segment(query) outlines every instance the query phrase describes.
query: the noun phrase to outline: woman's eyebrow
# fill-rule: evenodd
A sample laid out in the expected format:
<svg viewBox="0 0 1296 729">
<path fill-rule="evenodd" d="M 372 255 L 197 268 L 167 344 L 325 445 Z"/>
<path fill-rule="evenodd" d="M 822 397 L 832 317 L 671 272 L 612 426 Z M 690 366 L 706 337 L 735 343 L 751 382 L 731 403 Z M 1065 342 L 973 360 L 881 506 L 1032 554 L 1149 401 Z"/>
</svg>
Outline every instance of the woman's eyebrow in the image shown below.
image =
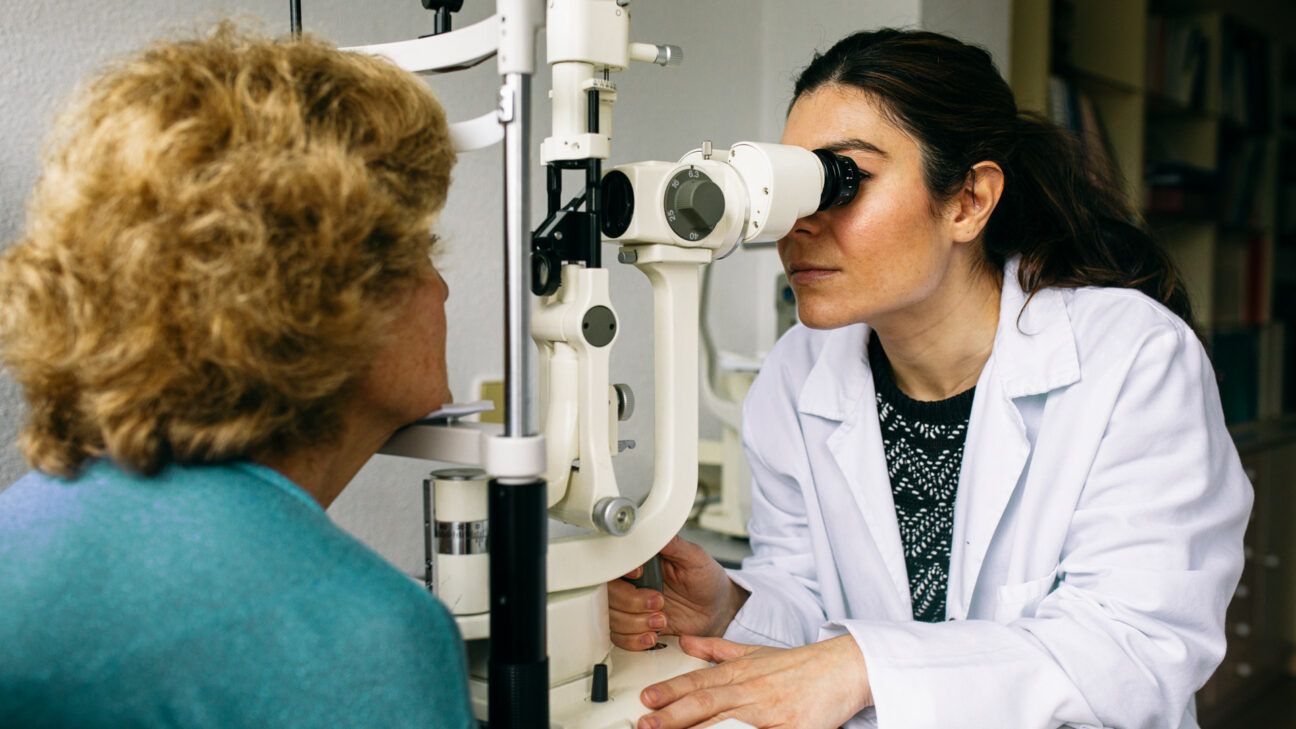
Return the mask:
<svg viewBox="0 0 1296 729">
<path fill-rule="evenodd" d="M 860 151 L 875 154 L 884 158 L 889 158 L 889 155 L 883 150 L 870 142 L 857 138 L 847 138 L 826 145 L 821 148 L 834 153 L 846 151 Z"/>
</svg>

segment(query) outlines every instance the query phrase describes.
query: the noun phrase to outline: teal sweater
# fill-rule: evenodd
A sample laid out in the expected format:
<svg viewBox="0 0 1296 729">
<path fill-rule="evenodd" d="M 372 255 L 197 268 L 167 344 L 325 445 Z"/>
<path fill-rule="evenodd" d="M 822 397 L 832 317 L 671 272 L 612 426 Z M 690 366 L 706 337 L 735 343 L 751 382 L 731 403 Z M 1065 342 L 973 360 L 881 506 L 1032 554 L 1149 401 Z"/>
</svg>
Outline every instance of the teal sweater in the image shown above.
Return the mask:
<svg viewBox="0 0 1296 729">
<path fill-rule="evenodd" d="M 97 461 L 71 481 L 32 472 L 0 494 L 0 727 L 476 727 L 469 708 L 463 651 L 456 626 L 443 606 L 376 554 L 337 527 L 303 490 L 273 470 L 248 463 L 192 467 L 170 466 L 154 477 L 132 476 L 106 461 Z"/>
</svg>

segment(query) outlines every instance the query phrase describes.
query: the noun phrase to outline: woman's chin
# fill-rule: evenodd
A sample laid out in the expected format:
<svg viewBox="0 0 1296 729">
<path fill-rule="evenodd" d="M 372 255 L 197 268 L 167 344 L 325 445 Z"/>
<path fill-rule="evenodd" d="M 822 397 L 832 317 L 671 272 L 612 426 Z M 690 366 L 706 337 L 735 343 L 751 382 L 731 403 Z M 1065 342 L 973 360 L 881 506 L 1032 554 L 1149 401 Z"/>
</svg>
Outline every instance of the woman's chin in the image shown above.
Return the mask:
<svg viewBox="0 0 1296 729">
<path fill-rule="evenodd" d="M 822 330 L 839 328 L 856 322 L 840 311 L 820 310 L 811 306 L 798 306 L 798 318 L 801 324 L 809 328 Z"/>
</svg>

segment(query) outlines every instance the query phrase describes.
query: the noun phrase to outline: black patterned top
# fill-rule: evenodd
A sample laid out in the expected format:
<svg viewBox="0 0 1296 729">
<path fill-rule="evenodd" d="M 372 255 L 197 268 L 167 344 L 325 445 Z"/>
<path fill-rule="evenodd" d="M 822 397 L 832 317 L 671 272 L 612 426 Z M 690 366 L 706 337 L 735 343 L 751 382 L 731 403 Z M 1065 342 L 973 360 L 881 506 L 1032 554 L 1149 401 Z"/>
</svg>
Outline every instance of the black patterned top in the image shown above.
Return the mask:
<svg viewBox="0 0 1296 729">
<path fill-rule="evenodd" d="M 896 385 L 889 362 L 877 338 L 872 336 L 869 343 L 869 360 L 874 377 L 878 410 L 885 455 L 908 576 L 914 620 L 936 623 L 945 619 L 955 499 L 975 388 L 941 401 L 919 401 L 906 396 Z"/>
</svg>

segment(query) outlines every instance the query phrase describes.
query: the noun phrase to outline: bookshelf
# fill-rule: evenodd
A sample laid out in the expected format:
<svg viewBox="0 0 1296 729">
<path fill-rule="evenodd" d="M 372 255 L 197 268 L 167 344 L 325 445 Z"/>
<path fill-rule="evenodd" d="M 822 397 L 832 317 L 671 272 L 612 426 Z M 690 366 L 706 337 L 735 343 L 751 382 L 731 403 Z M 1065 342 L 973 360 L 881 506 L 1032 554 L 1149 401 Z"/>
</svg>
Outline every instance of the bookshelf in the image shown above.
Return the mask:
<svg viewBox="0 0 1296 729">
<path fill-rule="evenodd" d="M 1296 581 L 1296 545 L 1289 526 L 1296 520 L 1296 2 L 1274 0 L 1013 0 L 1011 83 L 1022 109 L 1044 113 L 1076 133 L 1094 156 L 1107 155 L 1153 234 L 1175 259 L 1193 303 L 1199 332 L 1209 344 L 1227 420 L 1257 497 L 1247 534 L 1245 572 L 1227 615 L 1228 651 L 1223 664 L 1197 697 L 1203 727 L 1217 726 L 1285 672 L 1296 676 L 1296 610 L 1291 609 Z"/>
<path fill-rule="evenodd" d="M 1258 0 L 1211 3 L 1206 0 L 1014 0 L 1011 82 L 1022 108 L 1045 113 L 1092 145 L 1097 157 L 1109 156 L 1129 195 L 1179 267 L 1192 300 L 1200 333 L 1212 346 L 1227 397 L 1226 412 L 1231 425 L 1296 411 L 1293 342 L 1296 338 L 1296 272 L 1296 87 L 1296 42 L 1266 29 L 1296 26 L 1296 11 L 1284 4 Z"/>
</svg>

